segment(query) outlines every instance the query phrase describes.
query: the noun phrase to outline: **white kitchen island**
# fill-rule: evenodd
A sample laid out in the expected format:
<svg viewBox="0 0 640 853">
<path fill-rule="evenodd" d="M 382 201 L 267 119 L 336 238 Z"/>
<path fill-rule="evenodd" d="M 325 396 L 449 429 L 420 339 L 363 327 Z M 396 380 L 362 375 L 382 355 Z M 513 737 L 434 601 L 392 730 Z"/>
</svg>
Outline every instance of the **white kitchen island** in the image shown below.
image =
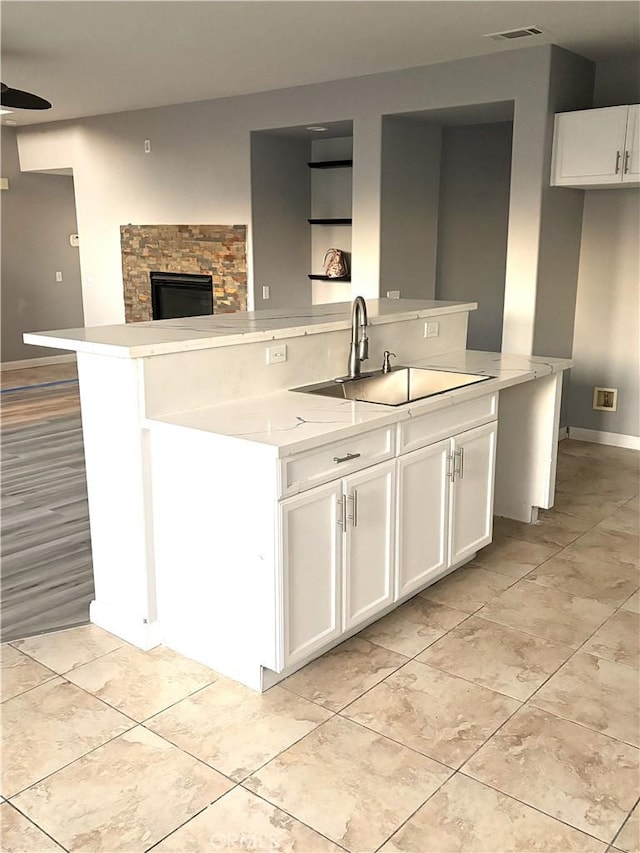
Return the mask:
<svg viewBox="0 0 640 853">
<path fill-rule="evenodd" d="M 397 363 L 490 375 L 484 382 L 397 407 L 328 398 L 287 390 L 344 374 L 350 338 L 350 304 L 211 317 L 25 335 L 25 342 L 77 350 L 96 591 L 91 620 L 144 649 L 162 642 L 254 688 L 264 689 L 468 560 L 491 539 L 492 512 L 530 522 L 553 501 L 561 379 L 567 360 L 466 351 L 467 317 L 476 304 L 371 299 L 369 307 L 370 359 L 364 369 L 380 368 L 384 349 L 397 353 Z M 268 364 L 268 349 L 286 347 L 286 362 Z M 425 321 L 437 324 L 437 336 L 425 338 Z"/>
</svg>

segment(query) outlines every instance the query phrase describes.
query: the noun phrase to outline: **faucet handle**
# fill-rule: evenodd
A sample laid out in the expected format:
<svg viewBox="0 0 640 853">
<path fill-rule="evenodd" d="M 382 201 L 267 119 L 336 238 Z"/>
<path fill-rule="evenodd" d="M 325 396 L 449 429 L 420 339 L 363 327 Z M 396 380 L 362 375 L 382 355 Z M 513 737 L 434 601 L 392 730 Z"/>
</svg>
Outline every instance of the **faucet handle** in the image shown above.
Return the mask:
<svg viewBox="0 0 640 853">
<path fill-rule="evenodd" d="M 383 354 L 383 361 L 382 372 L 386 374 L 391 371 L 390 357 L 397 357 L 395 353 L 385 350 Z"/>
</svg>

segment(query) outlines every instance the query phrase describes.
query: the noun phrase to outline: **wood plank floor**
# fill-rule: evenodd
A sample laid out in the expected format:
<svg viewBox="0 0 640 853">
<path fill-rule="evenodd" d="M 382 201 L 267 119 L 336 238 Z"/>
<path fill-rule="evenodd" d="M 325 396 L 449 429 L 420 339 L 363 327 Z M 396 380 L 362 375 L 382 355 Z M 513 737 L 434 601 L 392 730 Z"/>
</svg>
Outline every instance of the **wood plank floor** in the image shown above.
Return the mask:
<svg viewBox="0 0 640 853">
<path fill-rule="evenodd" d="M 0 580 L 1 640 L 6 641 L 88 622 L 90 602 L 94 595 L 84 456 L 77 381 L 73 377 L 73 364 L 6 372 L 2 378 L 2 433 L 1 437 L 2 557 Z"/>
</svg>

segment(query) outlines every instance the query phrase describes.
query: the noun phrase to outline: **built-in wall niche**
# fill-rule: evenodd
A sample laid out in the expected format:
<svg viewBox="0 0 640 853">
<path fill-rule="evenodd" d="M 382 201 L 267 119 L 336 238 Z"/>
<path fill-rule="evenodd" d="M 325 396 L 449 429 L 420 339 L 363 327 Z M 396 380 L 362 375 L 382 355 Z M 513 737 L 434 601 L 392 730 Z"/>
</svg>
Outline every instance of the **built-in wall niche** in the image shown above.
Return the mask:
<svg viewBox="0 0 640 853">
<path fill-rule="evenodd" d="M 350 262 L 351 248 L 352 185 L 352 121 L 341 121 L 259 131 L 251 133 L 252 219 L 255 308 L 302 306 L 351 299 L 350 277 L 327 280 L 323 273 L 323 258 L 329 248 L 338 248 L 345 252 Z M 327 128 L 322 131 L 309 130 L 311 126 Z"/>
<path fill-rule="evenodd" d="M 389 290 L 400 290 L 401 297 L 478 302 L 478 310 L 470 314 L 468 342 L 470 349 L 501 350 L 508 228 L 513 112 L 512 101 L 390 115 L 383 117 L 382 135 L 380 295 L 384 297 Z"/>
</svg>

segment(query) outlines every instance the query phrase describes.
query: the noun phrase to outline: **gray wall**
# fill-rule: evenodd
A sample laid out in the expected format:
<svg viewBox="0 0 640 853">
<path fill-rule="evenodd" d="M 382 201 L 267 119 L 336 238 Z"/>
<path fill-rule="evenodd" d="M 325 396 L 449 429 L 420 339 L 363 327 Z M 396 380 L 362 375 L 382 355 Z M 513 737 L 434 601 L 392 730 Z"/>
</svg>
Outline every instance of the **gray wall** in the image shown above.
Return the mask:
<svg viewBox="0 0 640 853">
<path fill-rule="evenodd" d="M 380 266 L 380 295 L 384 297 L 388 290 L 400 290 L 402 298 L 434 299 L 435 291 L 436 263 L 438 232 L 438 207 L 441 147 L 441 127 L 416 119 L 385 115 L 382 125 Z"/>
<path fill-rule="evenodd" d="M 573 354 L 574 366 L 571 372 L 568 421 L 571 426 L 633 436 L 640 436 L 640 301 L 640 189 L 610 189 L 584 191 L 584 207 Z M 593 105 L 598 107 L 640 103 L 640 76 L 638 58 L 628 57 L 598 65 Z M 617 412 L 597 412 L 592 409 L 593 386 L 614 387 L 620 391 Z"/>
<path fill-rule="evenodd" d="M 593 107 L 600 107 L 636 104 L 640 103 L 640 55 L 633 56 L 625 55 L 597 64 Z"/>
<path fill-rule="evenodd" d="M 13 128 L 1 127 L 2 156 L 2 176 L 9 179 L 9 189 L 0 193 L 2 212 L 2 312 L 0 361 L 7 362 L 62 354 L 57 350 L 30 347 L 22 343 L 22 332 L 83 326 L 83 316 L 78 249 L 70 246 L 69 235 L 77 232 L 73 179 L 69 176 L 20 173 L 16 141 L 16 132 Z M 55 282 L 55 271 L 62 271 L 63 282 Z"/>
<path fill-rule="evenodd" d="M 82 235 L 81 258 L 86 322 L 90 325 L 123 321 L 123 306 L 119 227 L 123 223 L 248 223 L 251 217 L 250 131 L 352 120 L 354 141 L 352 253 L 353 257 L 353 291 L 370 297 L 379 294 L 381 190 L 382 116 L 402 113 L 510 101 L 515 102 L 510 219 L 503 336 L 518 352 L 532 352 L 542 185 L 550 177 L 544 169 L 552 47 L 540 46 L 423 67 L 253 95 L 106 116 L 20 129 L 20 160 L 27 171 L 73 166 L 79 226 Z M 151 138 L 152 152 L 145 156 L 142 143 Z"/>
<path fill-rule="evenodd" d="M 307 163 L 310 159 L 311 147 L 307 140 L 283 137 L 268 133 L 251 133 L 252 234 L 253 248 L 255 309 L 309 305 L 311 301 L 311 284 L 307 276 L 310 266 L 310 232 L 307 220 L 310 215 L 310 178 Z M 269 301 L 262 299 L 262 288 L 265 284 L 271 289 Z"/>
<path fill-rule="evenodd" d="M 533 354 L 570 358 L 572 350 L 583 211 L 583 191 L 550 186 L 552 140 L 555 113 L 589 108 L 592 102 L 595 68 L 590 62 L 574 54 L 554 48 L 551 66 L 545 173 L 547 177 L 542 193 L 542 222 L 538 262 L 538 278 L 535 311 L 535 331 L 533 347 Z"/>
<path fill-rule="evenodd" d="M 499 123 L 443 128 L 436 294 L 437 299 L 460 301 L 474 300 L 478 302 L 478 310 L 469 315 L 468 345 L 470 349 L 497 351 L 501 350 L 511 166 L 512 123 Z"/>
<path fill-rule="evenodd" d="M 571 426 L 636 436 L 640 435 L 640 361 L 639 332 L 640 256 L 637 243 L 640 232 L 640 189 L 616 189 L 586 191 L 574 348 L 569 399 L 569 422 Z M 601 412 L 592 410 L 593 386 L 619 388 L 618 408 L 616 412 Z"/>
</svg>

